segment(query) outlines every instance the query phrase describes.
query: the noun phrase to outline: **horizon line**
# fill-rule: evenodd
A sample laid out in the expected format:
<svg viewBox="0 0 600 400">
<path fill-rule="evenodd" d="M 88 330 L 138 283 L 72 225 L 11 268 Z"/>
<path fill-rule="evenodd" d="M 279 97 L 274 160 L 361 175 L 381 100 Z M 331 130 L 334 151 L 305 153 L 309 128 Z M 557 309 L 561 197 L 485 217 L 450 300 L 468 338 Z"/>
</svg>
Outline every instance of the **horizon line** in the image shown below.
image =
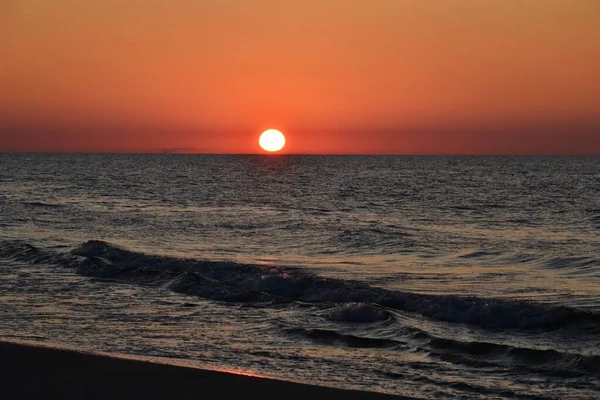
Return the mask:
<svg viewBox="0 0 600 400">
<path fill-rule="evenodd" d="M 554 153 L 550 154 L 540 153 L 439 153 L 281 153 L 283 152 L 271 153 L 260 152 L 254 153 L 235 153 L 195 152 L 159 151 L 4 151 L 0 150 L 0 155 L 11 154 L 67 155 L 71 154 L 76 155 L 190 155 L 213 156 L 267 156 L 271 157 L 284 156 L 393 156 L 400 156 L 412 157 L 416 156 L 431 157 L 518 157 L 600 157 L 600 153 L 586 153 L 582 154 L 566 153 Z"/>
</svg>

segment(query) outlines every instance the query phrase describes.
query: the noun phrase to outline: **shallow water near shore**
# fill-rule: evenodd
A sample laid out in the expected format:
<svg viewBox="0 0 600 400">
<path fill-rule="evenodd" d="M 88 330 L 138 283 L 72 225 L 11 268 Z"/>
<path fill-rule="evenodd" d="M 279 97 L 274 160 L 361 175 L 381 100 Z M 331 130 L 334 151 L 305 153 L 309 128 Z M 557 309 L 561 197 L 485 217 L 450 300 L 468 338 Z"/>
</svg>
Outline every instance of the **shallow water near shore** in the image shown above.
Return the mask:
<svg viewBox="0 0 600 400">
<path fill-rule="evenodd" d="M 219 369 L 231 369 L 300 382 L 429 398 L 596 398 L 600 389 L 600 158 L 486 157 L 220 156 L 172 155 L 52 155 L 0 154 L 0 337 L 63 344 L 91 350 L 186 360 Z"/>
</svg>

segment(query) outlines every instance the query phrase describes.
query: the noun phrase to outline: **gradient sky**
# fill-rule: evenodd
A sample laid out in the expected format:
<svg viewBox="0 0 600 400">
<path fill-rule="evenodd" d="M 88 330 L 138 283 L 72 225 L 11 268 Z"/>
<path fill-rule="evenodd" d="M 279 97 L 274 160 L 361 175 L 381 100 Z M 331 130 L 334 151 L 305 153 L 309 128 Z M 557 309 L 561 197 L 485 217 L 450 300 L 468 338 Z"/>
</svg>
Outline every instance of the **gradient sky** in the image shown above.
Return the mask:
<svg viewBox="0 0 600 400">
<path fill-rule="evenodd" d="M 256 140 L 262 130 L 273 126 L 286 133 L 289 153 L 497 154 L 600 154 L 600 0 L 51 0 L 0 0 L 0 151 L 178 151 L 236 153 L 260 152 Z"/>
</svg>

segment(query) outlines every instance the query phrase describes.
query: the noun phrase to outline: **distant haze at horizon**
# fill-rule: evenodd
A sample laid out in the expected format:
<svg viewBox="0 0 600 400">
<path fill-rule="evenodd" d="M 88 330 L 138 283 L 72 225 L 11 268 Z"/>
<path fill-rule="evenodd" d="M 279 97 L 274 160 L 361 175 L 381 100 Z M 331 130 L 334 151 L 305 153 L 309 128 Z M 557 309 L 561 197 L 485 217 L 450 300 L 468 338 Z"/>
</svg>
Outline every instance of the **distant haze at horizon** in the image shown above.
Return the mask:
<svg viewBox="0 0 600 400">
<path fill-rule="evenodd" d="M 282 130 L 287 136 L 286 154 L 489 154 L 600 155 L 600 52 L 600 3 L 594 0 L 540 2 L 516 0 L 493 1 L 459 0 L 428 2 L 413 0 L 381 0 L 374 4 L 361 0 L 196 2 L 155 0 L 121 2 L 93 0 L 77 1 L 8 0 L 0 3 L 0 152 L 148 152 L 261 153 L 256 140 L 262 130 L 273 127 Z"/>
</svg>

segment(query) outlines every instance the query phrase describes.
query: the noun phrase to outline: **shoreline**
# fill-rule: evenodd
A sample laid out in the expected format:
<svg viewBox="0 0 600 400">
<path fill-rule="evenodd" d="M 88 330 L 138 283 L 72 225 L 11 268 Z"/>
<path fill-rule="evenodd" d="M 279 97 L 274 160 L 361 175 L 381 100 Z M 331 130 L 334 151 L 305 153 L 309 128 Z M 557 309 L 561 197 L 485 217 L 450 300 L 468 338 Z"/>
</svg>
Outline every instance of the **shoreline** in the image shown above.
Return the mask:
<svg viewBox="0 0 600 400">
<path fill-rule="evenodd" d="M 318 386 L 247 375 L 240 373 L 225 372 L 123 357 L 115 355 L 82 352 L 34 343 L 0 339 L 0 374 L 4 383 L 2 388 L 8 393 L 18 393 L 19 399 L 59 398 L 63 399 L 121 399 L 142 398 L 146 400 L 170 398 L 184 399 L 213 398 L 227 398 L 238 396 L 266 399 L 304 399 L 308 398 L 373 399 L 410 399 L 405 397 L 372 392 L 350 390 Z"/>
</svg>

